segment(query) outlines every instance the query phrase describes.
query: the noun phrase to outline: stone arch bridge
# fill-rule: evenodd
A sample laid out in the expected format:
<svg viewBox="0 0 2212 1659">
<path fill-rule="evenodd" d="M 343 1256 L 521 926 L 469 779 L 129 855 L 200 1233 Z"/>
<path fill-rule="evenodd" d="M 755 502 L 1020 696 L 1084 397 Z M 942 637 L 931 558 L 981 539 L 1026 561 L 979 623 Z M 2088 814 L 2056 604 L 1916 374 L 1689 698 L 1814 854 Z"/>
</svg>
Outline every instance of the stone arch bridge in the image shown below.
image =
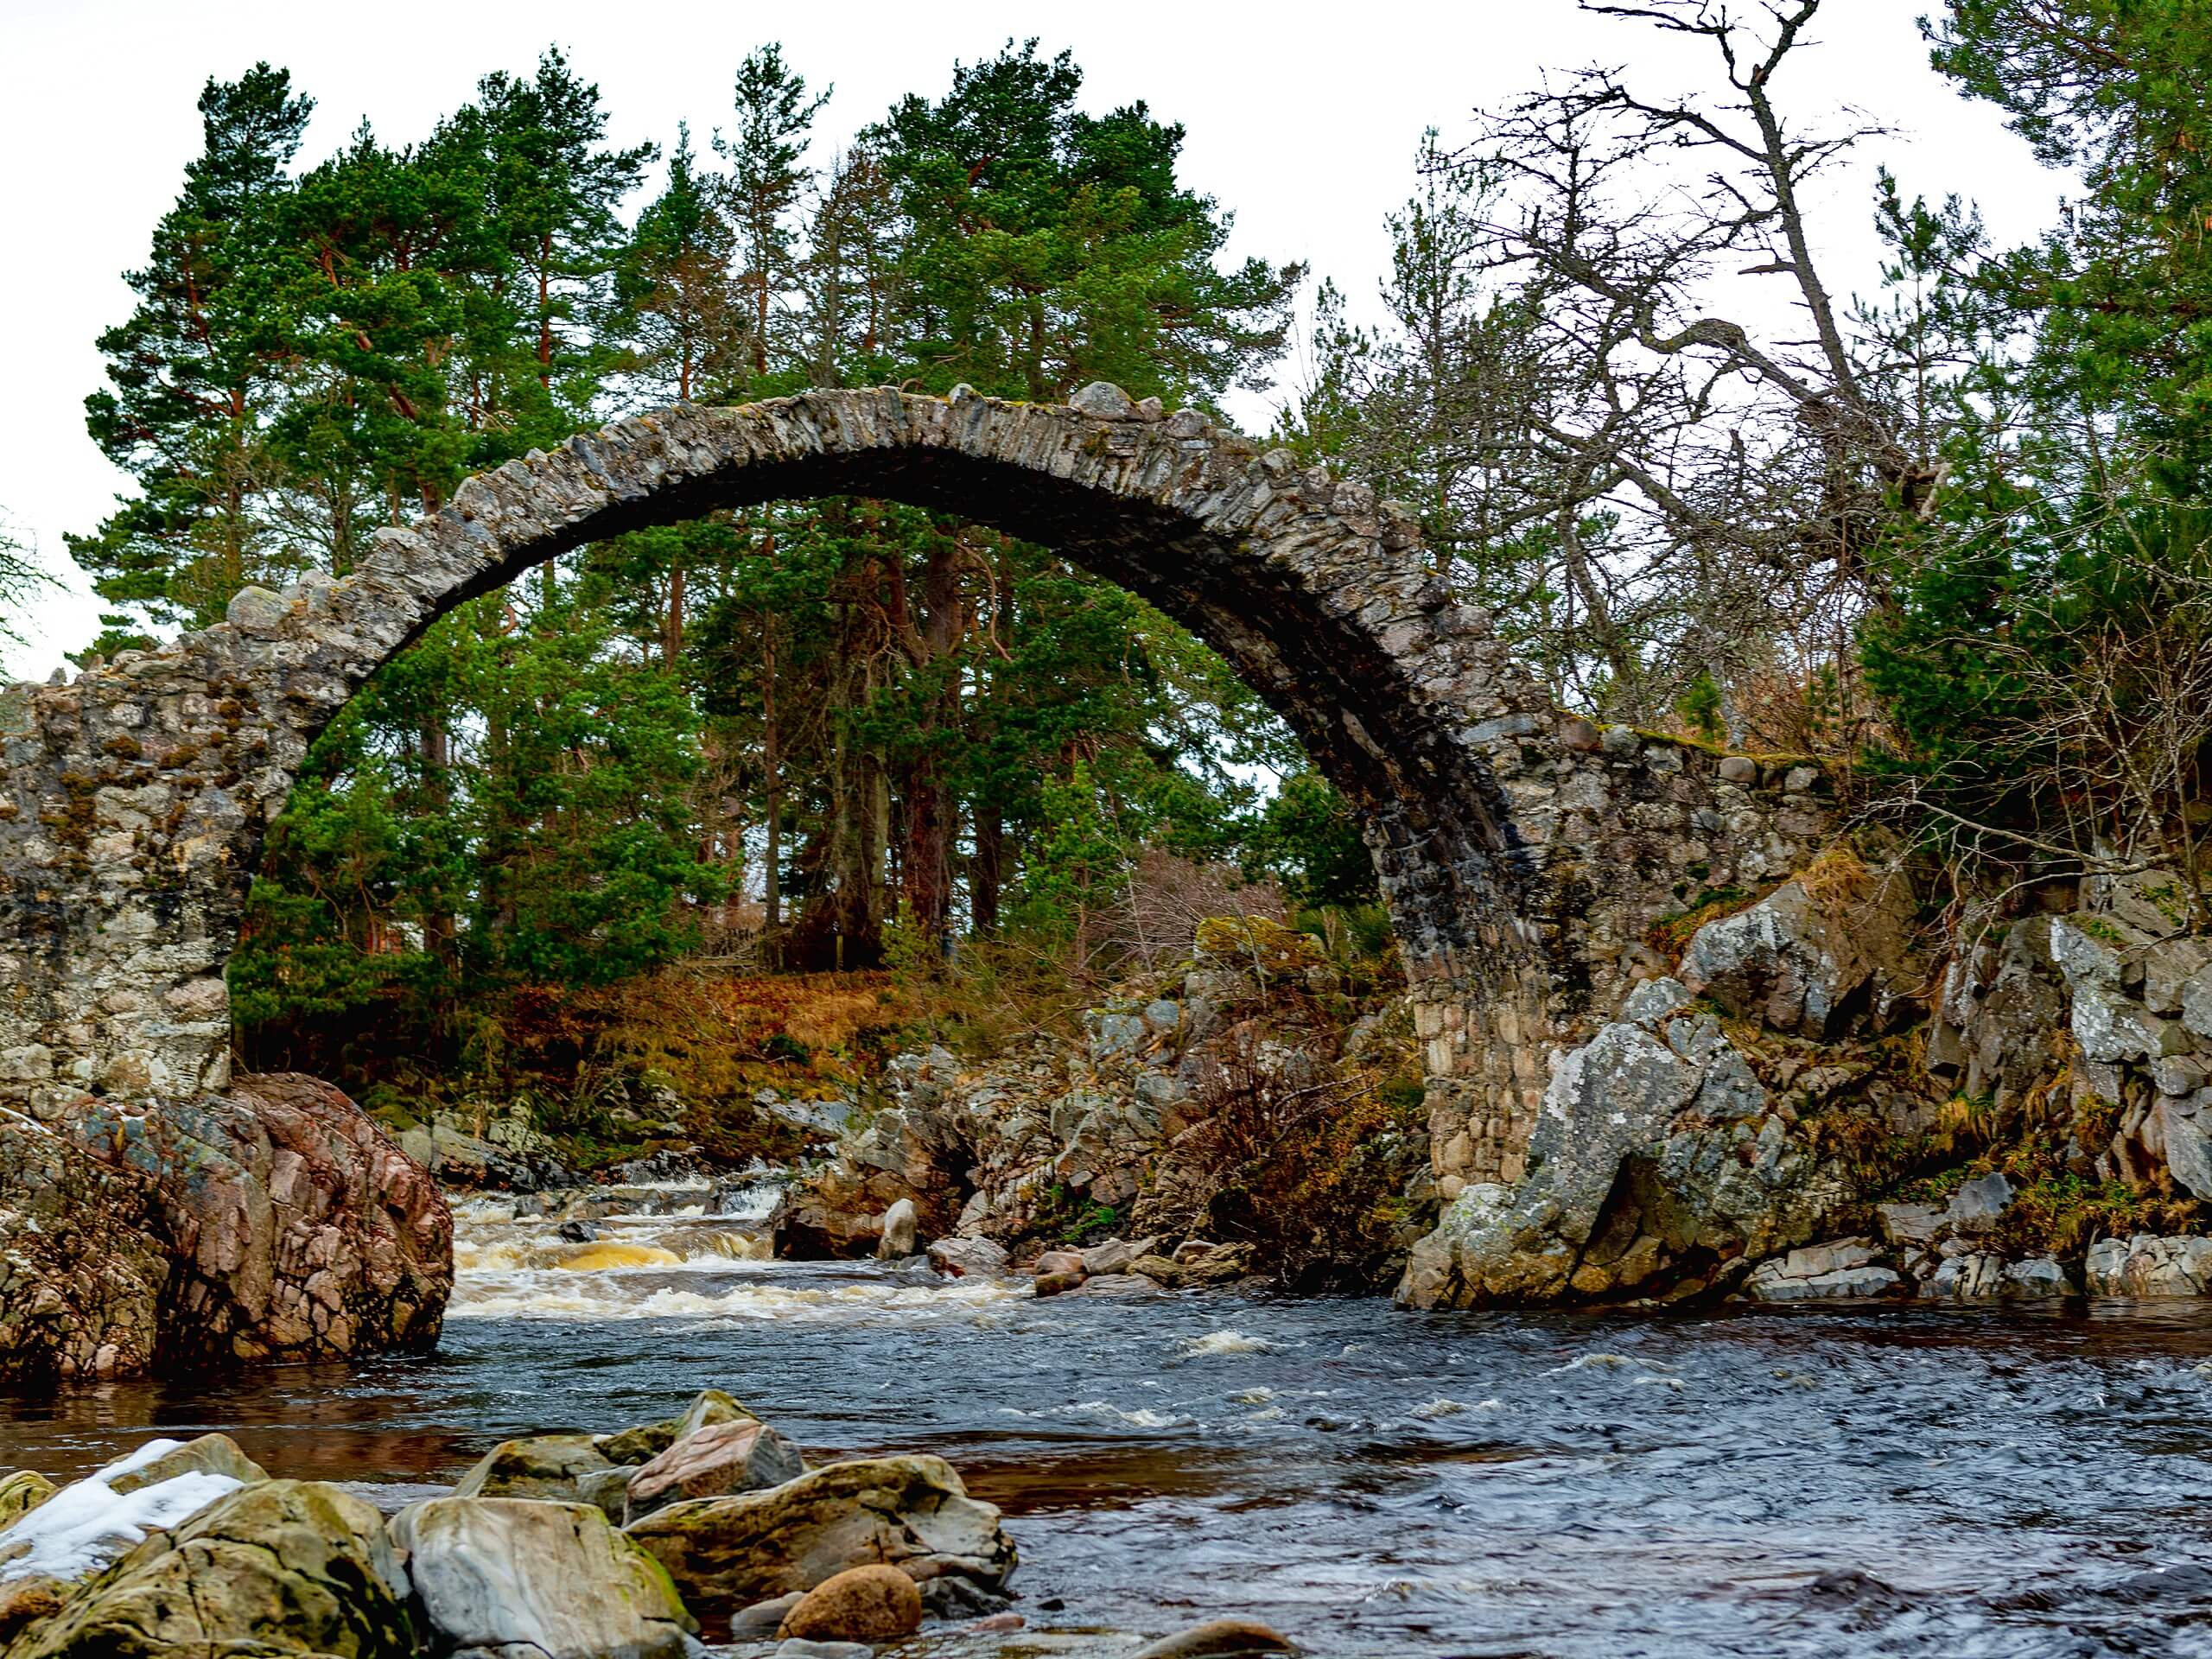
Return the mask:
<svg viewBox="0 0 2212 1659">
<path fill-rule="evenodd" d="M 1557 712 L 1482 611 L 1456 602 L 1408 512 L 1354 484 L 1107 385 L 1090 386 L 1065 408 L 878 390 L 822 391 L 732 408 L 683 406 L 627 419 L 467 481 L 437 516 L 378 533 L 372 554 L 345 580 L 308 579 L 281 595 L 247 588 L 219 625 L 54 684 L 0 692 L 0 1103 L 44 1117 L 88 1094 L 149 1104 L 221 1092 L 228 1083 L 229 1008 L 223 976 L 266 826 L 283 807 L 310 740 L 373 672 L 448 610 L 561 551 L 615 533 L 775 499 L 858 493 L 951 512 L 1046 545 L 1140 594 L 1206 639 L 1294 728 L 1319 766 L 1357 807 L 1398 931 L 1425 1048 L 1433 1161 L 1448 1194 L 1466 1179 L 1517 1179 L 1552 1046 L 1577 1039 L 1624 995 L 1651 921 L 1706 886 L 1748 885 L 1795 868 L 1819 823 L 1808 779 Z"/>
</svg>

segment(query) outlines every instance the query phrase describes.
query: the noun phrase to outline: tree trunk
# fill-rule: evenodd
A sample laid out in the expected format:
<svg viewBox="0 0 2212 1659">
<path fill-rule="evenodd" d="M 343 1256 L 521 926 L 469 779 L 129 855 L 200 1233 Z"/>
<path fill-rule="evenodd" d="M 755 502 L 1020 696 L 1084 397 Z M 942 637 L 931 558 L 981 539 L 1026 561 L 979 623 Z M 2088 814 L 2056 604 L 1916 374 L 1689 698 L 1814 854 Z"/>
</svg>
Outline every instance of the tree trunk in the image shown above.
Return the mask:
<svg viewBox="0 0 2212 1659">
<path fill-rule="evenodd" d="M 765 784 L 766 842 L 763 880 L 766 925 L 772 933 L 781 926 L 780 869 L 781 866 L 782 798 L 781 751 L 777 702 L 776 630 L 772 615 L 763 617 L 762 633 L 763 729 L 762 760 Z"/>
<path fill-rule="evenodd" d="M 450 806 L 448 772 L 451 763 L 450 737 L 442 712 L 433 711 L 423 715 L 419 729 L 423 792 L 427 804 L 441 815 Z M 454 960 L 457 930 L 454 916 L 442 902 L 426 907 L 422 918 L 425 950 L 442 964 L 450 967 Z"/>
<path fill-rule="evenodd" d="M 1004 844 L 1004 822 L 996 806 L 976 808 L 974 822 L 974 851 L 969 866 L 971 928 L 979 938 L 995 935 L 999 925 Z"/>
<path fill-rule="evenodd" d="M 671 568 L 667 609 L 663 631 L 663 650 L 664 666 L 672 671 L 679 661 L 684 639 L 685 572 L 680 561 Z"/>
</svg>

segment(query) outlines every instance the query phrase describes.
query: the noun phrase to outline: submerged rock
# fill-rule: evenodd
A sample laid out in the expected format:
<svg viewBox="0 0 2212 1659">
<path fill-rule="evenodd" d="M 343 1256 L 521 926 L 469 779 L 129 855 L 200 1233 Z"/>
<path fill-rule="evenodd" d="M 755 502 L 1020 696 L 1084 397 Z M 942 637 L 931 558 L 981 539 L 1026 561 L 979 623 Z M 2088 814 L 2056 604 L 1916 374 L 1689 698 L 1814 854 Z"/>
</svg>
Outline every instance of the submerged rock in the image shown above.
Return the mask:
<svg viewBox="0 0 2212 1659">
<path fill-rule="evenodd" d="M 1246 1656 L 1288 1654 L 1298 1650 L 1287 1638 L 1259 1622 L 1242 1619 L 1223 1619 L 1205 1623 L 1165 1637 L 1137 1651 L 1130 1659 L 1243 1659 Z"/>
<path fill-rule="evenodd" d="M 142 1108 L 86 1095 L 65 1103 L 41 1121 L 10 1116 L 0 1131 L 0 1250 L 10 1266 L 0 1277 L 0 1375 L 123 1376 L 146 1373 L 158 1353 L 164 1366 L 228 1368 L 258 1360 L 350 1357 L 388 1350 L 419 1351 L 435 1344 L 451 1286 L 451 1219 L 430 1177 L 339 1090 L 302 1076 L 239 1077 L 231 1094 Z"/>
<path fill-rule="evenodd" d="M 442 1650 L 527 1659 L 681 1659 L 696 1627 L 661 1565 L 588 1505 L 517 1499 L 448 1497 L 427 1500 L 403 1510 L 391 1523 L 392 1542 L 402 1551 L 415 1592 Z"/>
<path fill-rule="evenodd" d="M 766 1491 L 673 1503 L 629 1526 L 628 1534 L 666 1566 L 688 1605 L 702 1613 L 722 1613 L 791 1592 L 810 1590 L 849 1567 L 877 1563 L 895 1566 L 918 1581 L 953 1574 L 1001 1589 L 1015 1567 L 1017 1554 L 994 1506 L 969 1498 L 951 1465 L 934 1456 L 912 1455 L 835 1463 Z"/>
<path fill-rule="evenodd" d="M 171 1530 L 155 1533 L 53 1616 L 33 1626 L 10 1648 L 10 1659 L 177 1659 L 177 1656 L 316 1656 L 318 1659 L 414 1659 L 421 1647 L 408 1604 L 407 1580 L 375 1509 L 327 1483 L 266 1481 L 233 1491 Z"/>
</svg>

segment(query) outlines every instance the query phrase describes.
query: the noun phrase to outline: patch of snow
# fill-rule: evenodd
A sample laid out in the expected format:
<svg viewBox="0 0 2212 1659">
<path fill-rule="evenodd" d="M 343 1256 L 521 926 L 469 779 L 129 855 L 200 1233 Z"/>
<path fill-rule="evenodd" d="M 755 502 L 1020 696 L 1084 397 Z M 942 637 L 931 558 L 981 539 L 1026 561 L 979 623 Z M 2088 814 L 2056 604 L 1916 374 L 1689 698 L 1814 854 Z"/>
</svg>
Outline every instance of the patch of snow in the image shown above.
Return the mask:
<svg viewBox="0 0 2212 1659">
<path fill-rule="evenodd" d="M 111 1484 L 148 1465 L 182 1443 L 159 1438 L 60 1491 L 0 1535 L 0 1583 L 35 1575 L 71 1582 L 105 1568 L 156 1529 L 174 1526 L 244 1484 L 231 1477 L 194 1470 L 120 1495 Z"/>
</svg>

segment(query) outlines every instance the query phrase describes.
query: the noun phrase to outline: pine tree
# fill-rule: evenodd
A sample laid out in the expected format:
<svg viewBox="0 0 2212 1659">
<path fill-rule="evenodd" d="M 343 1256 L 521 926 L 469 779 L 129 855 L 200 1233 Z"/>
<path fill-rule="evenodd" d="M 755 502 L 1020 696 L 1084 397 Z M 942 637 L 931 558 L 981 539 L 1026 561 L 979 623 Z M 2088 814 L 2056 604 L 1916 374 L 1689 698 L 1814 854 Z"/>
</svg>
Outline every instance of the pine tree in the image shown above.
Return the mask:
<svg viewBox="0 0 2212 1659">
<path fill-rule="evenodd" d="M 748 55 L 736 73 L 734 96 L 738 124 L 733 137 L 715 137 L 715 148 L 729 165 L 729 198 L 743 266 L 740 282 L 751 302 L 748 353 L 753 379 L 764 383 L 794 356 L 785 335 L 785 303 L 800 283 L 794 215 L 810 179 L 804 162 L 809 130 L 831 92 L 809 97 L 805 79 L 785 65 L 779 45 L 771 43 Z"/>
<path fill-rule="evenodd" d="M 619 269 L 616 292 L 634 354 L 628 370 L 650 397 L 681 401 L 711 396 L 742 374 L 748 312 L 746 297 L 731 270 L 738 238 L 726 210 L 724 181 L 699 172 L 687 126 L 680 125 L 664 189 L 640 214 Z"/>
<path fill-rule="evenodd" d="M 156 226 L 148 263 L 127 278 L 139 301 L 129 320 L 99 336 L 110 385 L 86 398 L 87 424 L 95 442 L 138 486 L 92 535 L 68 537 L 68 548 L 103 598 L 118 606 L 96 650 L 143 639 L 142 630 L 210 622 L 239 586 L 296 567 L 257 510 L 265 483 L 260 425 L 273 391 L 257 335 L 276 250 L 273 211 L 289 187 L 286 173 L 300 146 L 313 101 L 293 94 L 288 73 L 262 62 L 234 83 L 209 79 L 198 101 L 204 140 L 175 205 Z"/>
</svg>

